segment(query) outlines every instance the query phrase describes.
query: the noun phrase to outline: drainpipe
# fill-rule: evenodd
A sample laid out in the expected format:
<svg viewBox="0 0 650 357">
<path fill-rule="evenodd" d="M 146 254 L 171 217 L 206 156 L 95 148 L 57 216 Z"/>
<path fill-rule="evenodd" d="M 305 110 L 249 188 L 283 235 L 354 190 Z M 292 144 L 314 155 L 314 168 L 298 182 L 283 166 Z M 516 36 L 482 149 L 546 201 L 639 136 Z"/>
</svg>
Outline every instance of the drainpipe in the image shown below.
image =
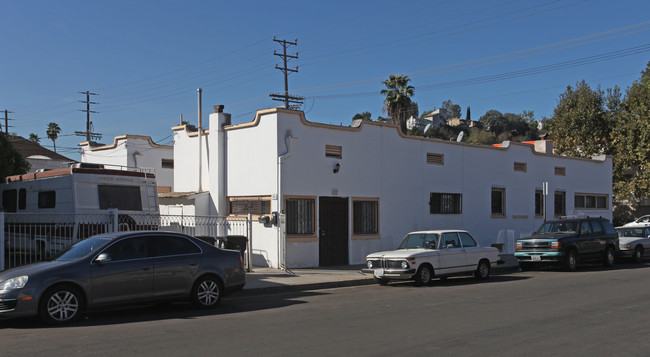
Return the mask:
<svg viewBox="0 0 650 357">
<path fill-rule="evenodd" d="M 281 269 L 286 270 L 286 237 L 283 226 L 280 221 L 280 217 L 283 210 L 282 183 L 282 162 L 290 157 L 291 143 L 291 139 L 298 139 L 291 136 L 291 132 L 287 131 L 285 135 L 285 141 L 286 151 L 282 154 L 278 156 L 277 167 L 277 189 L 278 201 L 277 210 L 278 220 L 277 224 L 278 228 L 277 230 L 278 236 L 277 240 L 278 242 L 278 261 Z"/>
<path fill-rule="evenodd" d="M 202 89 L 198 87 L 197 91 L 198 101 L 198 140 L 199 144 L 198 153 L 199 167 L 198 165 L 199 170 L 198 179 L 198 192 L 203 192 L 202 185 L 202 139 L 202 104 Z"/>
</svg>

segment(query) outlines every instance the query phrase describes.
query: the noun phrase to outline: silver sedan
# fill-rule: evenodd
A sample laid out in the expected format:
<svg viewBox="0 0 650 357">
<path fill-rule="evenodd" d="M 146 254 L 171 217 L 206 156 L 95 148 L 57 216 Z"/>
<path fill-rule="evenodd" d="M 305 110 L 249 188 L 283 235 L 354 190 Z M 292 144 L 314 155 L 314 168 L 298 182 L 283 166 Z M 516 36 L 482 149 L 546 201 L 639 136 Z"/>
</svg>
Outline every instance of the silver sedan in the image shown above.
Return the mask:
<svg viewBox="0 0 650 357">
<path fill-rule="evenodd" d="M 56 325 L 70 322 L 78 318 L 83 311 L 114 305 L 150 303 L 165 300 L 188 300 L 201 309 L 216 307 L 225 294 L 242 289 L 245 284 L 245 272 L 239 251 L 219 249 L 196 238 L 180 234 L 154 231 L 141 231 L 97 235 L 74 244 L 53 259 L 0 272 L 0 316 L 13 317 L 37 315 L 46 323 Z"/>
</svg>

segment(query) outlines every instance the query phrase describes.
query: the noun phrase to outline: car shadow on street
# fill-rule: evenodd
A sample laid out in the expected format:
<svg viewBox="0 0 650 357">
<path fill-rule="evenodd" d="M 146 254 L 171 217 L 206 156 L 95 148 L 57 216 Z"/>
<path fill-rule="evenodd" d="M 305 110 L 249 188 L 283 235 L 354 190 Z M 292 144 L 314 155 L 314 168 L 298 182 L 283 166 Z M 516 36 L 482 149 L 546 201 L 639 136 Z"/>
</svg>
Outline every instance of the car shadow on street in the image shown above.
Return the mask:
<svg viewBox="0 0 650 357">
<path fill-rule="evenodd" d="M 436 278 L 429 284 L 421 286 L 416 285 L 413 281 L 404 281 L 390 282 L 387 287 L 396 287 L 406 288 L 411 287 L 420 288 L 433 287 L 431 288 L 440 287 L 452 287 L 479 284 L 492 284 L 531 279 L 532 277 L 528 276 L 514 275 L 510 274 L 506 275 L 493 275 L 488 278 L 490 279 L 480 280 L 470 276 L 454 276 L 444 279 Z"/>
<path fill-rule="evenodd" d="M 143 305 L 113 309 L 100 310 L 86 313 L 76 322 L 55 328 L 65 328 L 91 326 L 116 325 L 143 322 L 148 322 L 183 319 L 193 319 L 212 316 L 221 316 L 240 313 L 281 308 L 306 303 L 302 298 L 324 294 L 316 291 L 305 291 L 271 295 L 249 297 L 243 296 L 239 299 L 236 292 L 223 299 L 218 307 L 213 309 L 198 309 L 189 303 L 180 302 L 172 303 L 162 303 L 151 305 Z M 0 331 L 4 329 L 27 329 L 50 328 L 35 317 L 10 319 L 0 317 Z"/>
</svg>

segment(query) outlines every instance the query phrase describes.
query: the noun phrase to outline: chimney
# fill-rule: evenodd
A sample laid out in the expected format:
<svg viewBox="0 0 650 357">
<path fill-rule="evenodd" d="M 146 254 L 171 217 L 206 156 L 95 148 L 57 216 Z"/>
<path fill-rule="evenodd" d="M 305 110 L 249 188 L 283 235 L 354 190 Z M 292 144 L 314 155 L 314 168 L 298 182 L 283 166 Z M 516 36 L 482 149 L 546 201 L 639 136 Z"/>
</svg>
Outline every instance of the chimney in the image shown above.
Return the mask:
<svg viewBox="0 0 650 357">
<path fill-rule="evenodd" d="M 224 107 L 224 105 L 214 105 L 215 114 L 216 113 L 223 113 Z"/>
</svg>

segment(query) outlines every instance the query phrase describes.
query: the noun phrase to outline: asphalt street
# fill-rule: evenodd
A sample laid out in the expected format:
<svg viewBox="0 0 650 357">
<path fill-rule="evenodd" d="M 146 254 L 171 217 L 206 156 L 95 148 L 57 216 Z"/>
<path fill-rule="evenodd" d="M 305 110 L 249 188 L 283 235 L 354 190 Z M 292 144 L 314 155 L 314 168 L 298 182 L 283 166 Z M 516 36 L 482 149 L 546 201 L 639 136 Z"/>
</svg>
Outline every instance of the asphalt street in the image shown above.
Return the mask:
<svg viewBox="0 0 650 357">
<path fill-rule="evenodd" d="M 483 356 L 558 355 L 598 356 L 648 356 L 650 349 L 650 283 L 650 265 L 620 265 L 615 268 L 585 267 L 574 273 L 559 271 L 536 271 L 497 275 L 485 282 L 463 277 L 437 281 L 430 286 L 417 287 L 409 283 L 392 284 L 388 286 L 370 285 L 321 290 L 225 298 L 218 310 L 198 311 L 184 303 L 95 313 L 76 325 L 58 328 L 45 328 L 36 319 L 0 320 L 0 347 L 6 356 L 121 356 L 128 355 L 149 356 L 336 356 L 359 355 L 386 356 L 403 355 Z"/>
</svg>

